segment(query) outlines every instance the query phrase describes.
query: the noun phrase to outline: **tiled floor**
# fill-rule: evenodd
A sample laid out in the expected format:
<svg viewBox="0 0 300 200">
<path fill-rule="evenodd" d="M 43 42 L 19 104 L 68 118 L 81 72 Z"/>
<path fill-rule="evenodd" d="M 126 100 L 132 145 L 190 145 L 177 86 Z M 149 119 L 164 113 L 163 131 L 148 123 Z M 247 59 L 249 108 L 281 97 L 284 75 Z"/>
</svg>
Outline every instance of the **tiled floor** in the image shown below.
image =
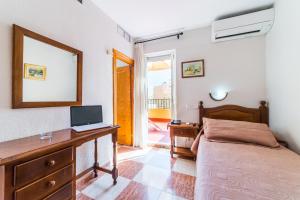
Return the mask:
<svg viewBox="0 0 300 200">
<path fill-rule="evenodd" d="M 87 177 L 81 180 L 77 185 L 77 200 L 149 200 L 172 200 L 193 199 L 195 179 L 195 162 L 193 161 L 180 158 L 171 159 L 168 149 L 148 148 L 144 150 L 131 148 L 122 146 L 123 147 L 119 147 L 118 160 L 118 165 L 119 175 L 117 185 L 113 186 L 113 182 L 111 176 L 103 173 L 99 173 L 99 177 L 95 179 Z"/>
<path fill-rule="evenodd" d="M 170 144 L 170 140 L 169 131 L 167 128 L 167 126 L 168 122 L 164 122 L 154 121 L 152 119 L 151 123 L 149 120 L 148 131 L 148 142 L 154 144 L 165 144 L 169 145 Z"/>
</svg>

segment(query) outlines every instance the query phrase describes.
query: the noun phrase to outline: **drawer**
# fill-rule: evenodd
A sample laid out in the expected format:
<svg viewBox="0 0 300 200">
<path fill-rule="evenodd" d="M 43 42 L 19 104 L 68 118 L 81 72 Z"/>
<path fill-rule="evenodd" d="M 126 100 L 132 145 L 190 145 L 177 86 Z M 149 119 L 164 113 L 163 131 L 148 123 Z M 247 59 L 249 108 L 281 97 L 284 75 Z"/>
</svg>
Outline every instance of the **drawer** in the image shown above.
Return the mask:
<svg viewBox="0 0 300 200">
<path fill-rule="evenodd" d="M 73 192 L 72 187 L 72 182 L 69 183 L 61 188 L 59 190 L 45 198 L 42 200 L 68 200 L 72 199 Z"/>
<path fill-rule="evenodd" d="M 73 159 L 73 152 L 72 147 L 66 149 L 38 158 L 19 165 L 16 165 L 14 169 L 14 186 L 17 188 L 21 187 L 34 181 L 38 179 L 46 176 L 53 172 L 66 166 L 72 163 Z"/>
<path fill-rule="evenodd" d="M 188 128 L 178 128 L 174 129 L 174 136 L 184 137 L 188 137 L 195 138 L 197 135 L 197 131 L 196 129 Z"/>
<path fill-rule="evenodd" d="M 72 180 L 73 170 L 73 165 L 70 165 L 50 175 L 35 182 L 16 191 L 15 192 L 15 200 L 39 200 L 51 194 L 55 191 L 62 187 L 64 185 Z"/>
</svg>

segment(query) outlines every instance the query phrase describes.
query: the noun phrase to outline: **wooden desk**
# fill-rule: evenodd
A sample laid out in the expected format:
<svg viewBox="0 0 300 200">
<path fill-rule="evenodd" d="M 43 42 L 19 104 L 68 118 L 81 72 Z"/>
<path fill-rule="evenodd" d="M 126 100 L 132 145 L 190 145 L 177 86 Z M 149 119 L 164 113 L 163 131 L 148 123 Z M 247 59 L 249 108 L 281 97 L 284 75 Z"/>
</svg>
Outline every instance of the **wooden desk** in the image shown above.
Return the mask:
<svg viewBox="0 0 300 200">
<path fill-rule="evenodd" d="M 191 124 L 181 123 L 180 125 L 168 124 L 168 127 L 170 127 L 170 132 L 171 144 L 170 153 L 172 158 L 173 158 L 173 154 L 177 154 L 182 156 L 196 158 L 194 154 L 191 152 L 190 148 L 178 147 L 175 146 L 175 136 L 180 137 L 184 137 L 191 138 L 195 139 L 197 136 L 199 132 L 199 125 L 197 124 Z"/>
<path fill-rule="evenodd" d="M 53 132 L 53 139 L 45 140 L 40 140 L 40 135 L 33 136 L 5 142 L 0 143 L 0 200 L 32 200 L 36 199 L 59 200 L 76 199 L 76 148 L 86 142 L 93 140 L 95 141 L 95 161 L 94 166 L 79 175 L 81 176 L 93 169 L 97 177 L 97 169 L 108 173 L 112 174 L 113 183 L 116 184 L 118 175 L 116 155 L 116 147 L 118 126 L 111 127 L 87 131 L 79 133 L 69 129 Z M 113 151 L 113 169 L 110 170 L 99 167 L 97 156 L 97 138 L 110 134 L 112 135 Z"/>
</svg>

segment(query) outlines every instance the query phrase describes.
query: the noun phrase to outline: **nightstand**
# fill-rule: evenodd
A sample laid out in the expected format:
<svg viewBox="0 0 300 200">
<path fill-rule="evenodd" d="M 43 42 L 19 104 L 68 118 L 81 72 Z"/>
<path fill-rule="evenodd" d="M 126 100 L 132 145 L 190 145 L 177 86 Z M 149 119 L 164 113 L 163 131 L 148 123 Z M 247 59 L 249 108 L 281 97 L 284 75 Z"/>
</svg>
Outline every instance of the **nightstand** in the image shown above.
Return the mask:
<svg viewBox="0 0 300 200">
<path fill-rule="evenodd" d="M 199 124 L 195 123 L 188 124 L 184 123 L 179 124 L 181 125 L 170 124 L 169 122 L 168 127 L 169 129 L 170 127 L 170 134 L 171 144 L 170 153 L 172 158 L 173 158 L 173 154 L 175 154 L 187 157 L 191 157 L 195 159 L 197 157 L 191 152 L 190 148 L 178 147 L 175 146 L 175 136 L 182 137 L 193 138 L 194 140 L 197 136 L 199 132 Z"/>
</svg>

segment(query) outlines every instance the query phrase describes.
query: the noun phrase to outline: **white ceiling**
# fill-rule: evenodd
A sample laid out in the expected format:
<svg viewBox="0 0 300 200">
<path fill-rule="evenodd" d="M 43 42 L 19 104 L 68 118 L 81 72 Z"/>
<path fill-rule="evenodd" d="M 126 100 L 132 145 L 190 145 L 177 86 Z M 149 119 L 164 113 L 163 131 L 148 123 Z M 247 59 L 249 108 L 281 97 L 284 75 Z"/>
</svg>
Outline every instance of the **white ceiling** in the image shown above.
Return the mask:
<svg viewBox="0 0 300 200">
<path fill-rule="evenodd" d="M 221 16 L 258 8 L 271 5 L 275 0 L 91 0 L 98 6 L 117 23 L 134 37 L 140 37 L 153 35 L 183 29 L 185 30 L 208 26 L 212 21 Z"/>
</svg>

